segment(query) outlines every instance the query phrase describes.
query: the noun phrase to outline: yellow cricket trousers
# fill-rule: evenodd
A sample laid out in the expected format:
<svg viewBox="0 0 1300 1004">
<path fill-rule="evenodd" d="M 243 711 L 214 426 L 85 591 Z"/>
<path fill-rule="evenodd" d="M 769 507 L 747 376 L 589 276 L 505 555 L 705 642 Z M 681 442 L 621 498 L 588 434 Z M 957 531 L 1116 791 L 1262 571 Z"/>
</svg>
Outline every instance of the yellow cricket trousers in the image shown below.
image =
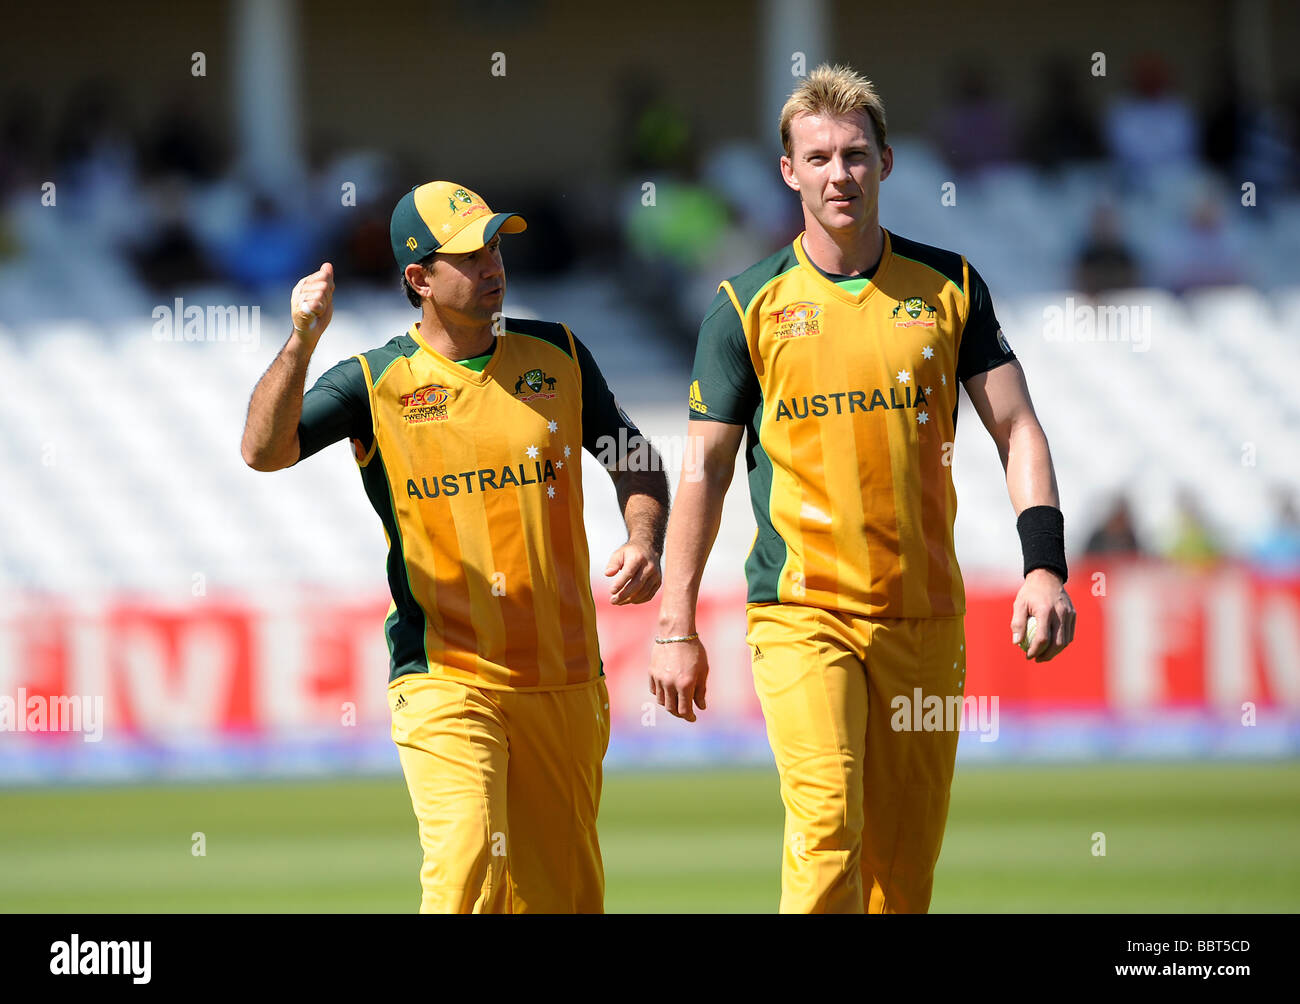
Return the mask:
<svg viewBox="0 0 1300 1004">
<path fill-rule="evenodd" d="M 961 696 L 965 663 L 963 618 L 868 619 L 805 606 L 774 604 L 751 606 L 747 612 L 754 680 L 778 770 L 786 814 L 780 912 L 927 912 L 947 815 L 958 729 L 902 730 L 919 687 L 923 698 Z"/>
<path fill-rule="evenodd" d="M 609 698 L 603 677 L 575 689 L 527 692 L 478 688 L 418 673 L 400 676 L 389 685 L 392 731 L 416 815 L 423 852 L 421 913 L 603 913 L 604 874 L 596 827 L 602 783 L 602 762 L 610 740 Z"/>
</svg>

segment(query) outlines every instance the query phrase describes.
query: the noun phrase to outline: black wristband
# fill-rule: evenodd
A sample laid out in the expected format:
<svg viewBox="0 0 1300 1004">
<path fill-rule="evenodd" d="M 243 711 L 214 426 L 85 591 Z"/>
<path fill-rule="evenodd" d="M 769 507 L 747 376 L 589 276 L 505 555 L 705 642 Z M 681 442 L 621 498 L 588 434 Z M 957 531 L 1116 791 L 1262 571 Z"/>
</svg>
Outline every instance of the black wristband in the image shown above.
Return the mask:
<svg viewBox="0 0 1300 1004">
<path fill-rule="evenodd" d="M 1039 568 L 1046 569 L 1058 575 L 1064 584 L 1068 575 L 1064 545 L 1063 516 L 1059 509 L 1051 506 L 1040 505 L 1027 508 L 1017 518 L 1017 529 L 1020 537 L 1024 562 L 1024 574 Z"/>
</svg>

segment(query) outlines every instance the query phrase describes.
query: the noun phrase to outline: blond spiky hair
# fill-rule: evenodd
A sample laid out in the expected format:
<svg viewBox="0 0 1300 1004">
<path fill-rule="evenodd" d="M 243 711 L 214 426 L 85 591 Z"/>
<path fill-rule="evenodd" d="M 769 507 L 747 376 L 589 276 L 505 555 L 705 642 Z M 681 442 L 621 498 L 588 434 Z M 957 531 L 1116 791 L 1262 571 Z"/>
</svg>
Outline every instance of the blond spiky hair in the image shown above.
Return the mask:
<svg viewBox="0 0 1300 1004">
<path fill-rule="evenodd" d="M 823 63 L 811 72 L 795 89 L 783 107 L 780 119 L 780 132 L 782 144 L 787 156 L 791 155 L 791 122 L 795 116 L 803 113 L 841 117 L 857 111 L 864 111 L 872 122 L 878 147 L 883 150 L 886 144 L 886 118 L 883 103 L 871 82 L 850 67 Z"/>
</svg>

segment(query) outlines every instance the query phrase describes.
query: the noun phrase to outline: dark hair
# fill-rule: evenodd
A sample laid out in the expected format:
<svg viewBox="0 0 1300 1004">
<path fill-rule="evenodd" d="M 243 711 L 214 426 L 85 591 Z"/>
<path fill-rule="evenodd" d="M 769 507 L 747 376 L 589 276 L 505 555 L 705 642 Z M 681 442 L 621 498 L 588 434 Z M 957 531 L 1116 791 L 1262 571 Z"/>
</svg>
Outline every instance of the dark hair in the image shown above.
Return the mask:
<svg viewBox="0 0 1300 1004">
<path fill-rule="evenodd" d="M 410 304 L 417 309 L 421 307 L 422 301 L 420 296 L 409 283 L 405 276 L 405 266 L 401 272 L 400 285 Z M 426 269 L 432 265 L 438 253 L 434 250 L 415 263 Z"/>
</svg>

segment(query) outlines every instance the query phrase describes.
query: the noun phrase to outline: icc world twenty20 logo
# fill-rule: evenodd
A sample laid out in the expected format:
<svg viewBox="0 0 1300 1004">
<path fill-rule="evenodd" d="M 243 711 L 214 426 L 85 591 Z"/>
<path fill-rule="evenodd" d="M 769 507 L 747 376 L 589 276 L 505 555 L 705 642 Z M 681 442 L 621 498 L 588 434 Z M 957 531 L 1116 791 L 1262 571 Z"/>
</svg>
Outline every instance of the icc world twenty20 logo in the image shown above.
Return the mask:
<svg viewBox="0 0 1300 1004">
<path fill-rule="evenodd" d="M 432 384 L 400 396 L 399 403 L 403 409 L 403 417 L 408 424 L 415 424 L 432 421 L 445 421 L 448 416 L 447 405 L 451 395 L 449 389 L 443 385 Z"/>
<path fill-rule="evenodd" d="M 817 335 L 821 333 L 819 319 L 823 305 L 808 301 L 799 301 L 770 312 L 770 319 L 775 326 L 774 337 L 780 340 Z"/>
</svg>

